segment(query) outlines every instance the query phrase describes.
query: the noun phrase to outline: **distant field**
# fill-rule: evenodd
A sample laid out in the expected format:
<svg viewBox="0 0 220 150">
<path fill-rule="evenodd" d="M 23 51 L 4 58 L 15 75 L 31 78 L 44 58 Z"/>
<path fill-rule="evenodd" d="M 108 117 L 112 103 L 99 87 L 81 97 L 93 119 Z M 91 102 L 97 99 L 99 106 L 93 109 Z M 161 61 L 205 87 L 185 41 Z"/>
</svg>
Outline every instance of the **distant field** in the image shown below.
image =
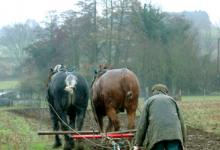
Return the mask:
<svg viewBox="0 0 220 150">
<path fill-rule="evenodd" d="M 17 80 L 13 80 L 11 81 L 0 81 L 0 90 L 5 89 L 11 89 L 16 87 L 16 85 L 17 87 L 19 82 Z"/>
<path fill-rule="evenodd" d="M 202 129 L 202 130 L 206 131 L 220 134 L 220 96 L 184 96 L 179 104 L 181 105 L 186 123 L 186 124 L 196 128 Z"/>
<path fill-rule="evenodd" d="M 220 96 L 183 96 L 182 99 L 185 103 L 185 101 L 188 102 L 203 101 L 210 101 L 208 100 L 213 101 L 220 101 Z"/>
</svg>

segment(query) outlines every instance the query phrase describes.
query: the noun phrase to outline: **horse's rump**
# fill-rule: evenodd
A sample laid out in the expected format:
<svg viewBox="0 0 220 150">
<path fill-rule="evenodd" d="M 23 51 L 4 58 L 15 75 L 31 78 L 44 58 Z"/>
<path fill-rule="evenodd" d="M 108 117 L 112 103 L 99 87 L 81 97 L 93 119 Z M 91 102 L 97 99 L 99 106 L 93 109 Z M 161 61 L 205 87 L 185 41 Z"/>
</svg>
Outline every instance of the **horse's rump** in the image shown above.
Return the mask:
<svg viewBox="0 0 220 150">
<path fill-rule="evenodd" d="M 116 69 L 108 70 L 102 75 L 95 80 L 92 86 L 92 101 L 96 112 L 98 117 L 101 117 L 106 115 L 111 118 L 111 114 L 115 112 L 116 113 L 120 112 L 126 109 L 127 113 L 131 113 L 133 115 L 136 111 L 138 102 L 139 90 L 139 83 L 137 78 L 135 74 L 131 71 L 126 68 L 121 68 L 123 69 Z M 131 122 L 135 122 L 132 118 Z M 132 129 L 133 127 L 133 123 L 132 124 Z M 114 127 L 117 128 L 119 127 Z"/>
</svg>

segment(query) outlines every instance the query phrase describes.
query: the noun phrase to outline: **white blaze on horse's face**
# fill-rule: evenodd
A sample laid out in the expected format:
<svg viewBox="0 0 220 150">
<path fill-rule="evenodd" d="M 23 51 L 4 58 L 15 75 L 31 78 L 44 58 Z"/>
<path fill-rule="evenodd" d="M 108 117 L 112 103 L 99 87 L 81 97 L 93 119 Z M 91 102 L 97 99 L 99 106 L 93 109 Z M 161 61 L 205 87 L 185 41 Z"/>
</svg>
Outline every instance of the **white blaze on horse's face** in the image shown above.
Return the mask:
<svg viewBox="0 0 220 150">
<path fill-rule="evenodd" d="M 71 74 L 70 74 L 68 75 L 67 76 L 65 80 L 66 85 L 65 90 L 66 91 L 72 94 L 73 94 L 73 88 L 74 90 L 77 83 L 77 77 Z"/>
</svg>

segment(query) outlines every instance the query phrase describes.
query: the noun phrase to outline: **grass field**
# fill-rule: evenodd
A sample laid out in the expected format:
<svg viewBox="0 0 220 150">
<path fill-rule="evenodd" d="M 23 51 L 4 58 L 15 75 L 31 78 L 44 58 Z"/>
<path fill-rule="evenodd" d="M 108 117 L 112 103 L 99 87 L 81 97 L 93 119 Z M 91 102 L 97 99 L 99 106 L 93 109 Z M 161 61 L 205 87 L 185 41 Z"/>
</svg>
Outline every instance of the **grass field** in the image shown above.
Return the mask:
<svg viewBox="0 0 220 150">
<path fill-rule="evenodd" d="M 49 150 L 51 146 L 51 145 L 48 144 L 52 141 L 51 137 L 46 136 L 42 137 L 37 136 L 37 131 L 40 126 L 40 122 L 35 120 L 20 117 L 12 113 L 3 110 L 6 110 L 6 108 L 0 108 L 0 121 L 1 119 L 0 126 L 0 149 L 3 150 Z"/>
<path fill-rule="evenodd" d="M 18 87 L 19 82 L 15 80 L 14 81 L 12 80 L 8 81 L 0 81 L 0 90 L 5 89 L 3 90 L 8 89 L 12 89 L 16 87 L 17 85 Z"/>
<path fill-rule="evenodd" d="M 196 128 L 202 129 L 206 131 L 215 133 L 220 134 L 220 96 L 184 96 L 186 97 L 182 97 L 182 101 L 180 102 L 179 103 L 182 108 L 184 116 L 184 118 L 186 122 L 186 124 Z"/>
</svg>

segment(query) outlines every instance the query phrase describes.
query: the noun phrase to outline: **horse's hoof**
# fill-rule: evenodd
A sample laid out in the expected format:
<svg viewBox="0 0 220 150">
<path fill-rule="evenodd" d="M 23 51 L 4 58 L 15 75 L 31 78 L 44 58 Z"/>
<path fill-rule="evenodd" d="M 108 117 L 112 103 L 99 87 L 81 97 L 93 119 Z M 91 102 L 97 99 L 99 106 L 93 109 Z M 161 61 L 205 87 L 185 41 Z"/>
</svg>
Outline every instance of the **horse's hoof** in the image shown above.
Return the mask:
<svg viewBox="0 0 220 150">
<path fill-rule="evenodd" d="M 64 150 L 72 150 L 74 147 L 74 142 L 72 141 L 70 142 L 65 144 L 64 146 Z"/>
<path fill-rule="evenodd" d="M 55 143 L 53 146 L 53 148 L 58 148 L 63 145 L 61 144 L 63 143 L 58 142 L 60 143 Z"/>
<path fill-rule="evenodd" d="M 67 146 L 64 146 L 63 150 L 72 150 L 73 147 L 69 146 L 65 145 Z"/>
</svg>

